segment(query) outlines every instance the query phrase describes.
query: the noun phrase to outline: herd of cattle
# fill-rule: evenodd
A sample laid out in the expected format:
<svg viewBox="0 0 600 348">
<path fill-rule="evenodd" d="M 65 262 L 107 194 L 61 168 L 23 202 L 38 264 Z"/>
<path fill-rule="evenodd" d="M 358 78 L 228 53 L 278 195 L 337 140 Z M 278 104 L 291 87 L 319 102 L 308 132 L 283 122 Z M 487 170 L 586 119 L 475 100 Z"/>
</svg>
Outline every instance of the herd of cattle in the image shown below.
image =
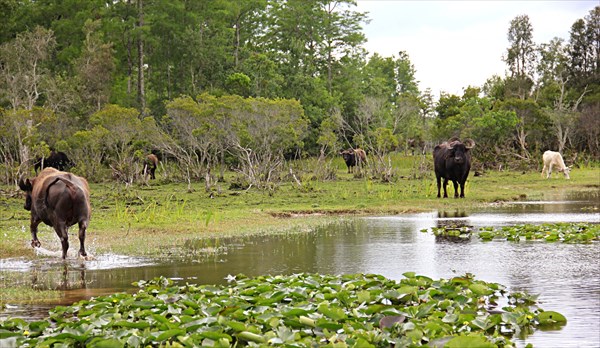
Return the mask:
<svg viewBox="0 0 600 348">
<path fill-rule="evenodd" d="M 38 225 L 42 222 L 53 228 L 60 239 L 62 246 L 62 258 L 65 259 L 69 248 L 68 235 L 68 228 L 78 223 L 79 231 L 78 235 L 80 243 L 79 255 L 86 258 L 85 243 L 86 232 L 90 219 L 91 212 L 89 186 L 85 178 L 66 172 L 76 164 L 70 160 L 65 153 L 52 151 L 47 158 L 38 158 L 34 163 L 35 177 L 26 179 L 22 177 L 19 181 L 19 186 L 26 194 L 26 198 L 24 208 L 31 212 L 30 223 L 30 228 L 32 239 L 31 244 L 34 248 L 42 246 L 37 237 Z M 471 168 L 471 149 L 475 146 L 475 142 L 470 139 L 461 140 L 457 138 L 452 138 L 446 142 L 436 145 L 433 150 L 434 170 L 437 183 L 437 198 L 441 197 L 442 178 L 443 182 L 444 198 L 448 198 L 447 189 L 448 181 L 452 181 L 454 188 L 454 198 L 464 197 L 464 187 Z M 546 171 L 546 178 L 550 177 L 554 167 L 568 179 L 570 170 L 565 164 L 560 153 L 547 150 L 543 155 L 542 177 Z M 365 151 L 359 148 L 352 148 L 340 152 L 350 173 L 356 168 L 360 168 L 367 163 L 367 157 Z M 155 172 L 159 162 L 158 157 L 153 154 L 148 154 L 144 162 L 143 174 L 155 179 Z"/>
</svg>

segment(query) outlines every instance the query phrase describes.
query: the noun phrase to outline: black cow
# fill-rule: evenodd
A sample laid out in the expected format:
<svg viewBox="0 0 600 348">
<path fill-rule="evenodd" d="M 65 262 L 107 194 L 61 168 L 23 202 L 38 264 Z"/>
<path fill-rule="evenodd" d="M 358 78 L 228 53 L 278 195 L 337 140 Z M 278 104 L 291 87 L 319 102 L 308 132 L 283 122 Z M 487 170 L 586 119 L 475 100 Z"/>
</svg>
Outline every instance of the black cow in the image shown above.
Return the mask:
<svg viewBox="0 0 600 348">
<path fill-rule="evenodd" d="M 36 175 L 39 169 L 43 169 L 49 167 L 55 168 L 61 171 L 69 170 L 68 169 L 75 166 L 74 162 L 70 160 L 64 152 L 59 152 L 51 151 L 50 155 L 45 158 L 39 158 L 35 160 L 34 164 L 34 168 Z"/>
<path fill-rule="evenodd" d="M 363 165 L 366 161 L 366 155 L 365 151 L 359 148 L 355 149 L 349 148 L 351 149 L 345 150 L 340 153 L 343 157 L 348 169 L 348 173 L 352 172 L 353 167 Z"/>
<path fill-rule="evenodd" d="M 42 246 L 37 236 L 38 226 L 42 221 L 49 226 L 53 227 L 62 244 L 62 258 L 65 259 L 69 248 L 68 235 L 68 227 L 78 223 L 80 245 L 79 254 L 84 257 L 88 257 L 84 247 L 86 232 L 90 219 L 91 211 L 89 189 L 86 179 L 67 172 L 59 171 L 53 168 L 45 168 L 35 178 L 19 180 L 19 186 L 26 194 L 25 209 L 31 212 L 30 227 L 32 238 L 31 244 L 34 248 Z"/>
<path fill-rule="evenodd" d="M 455 194 L 455 198 L 459 198 L 458 187 L 460 183 L 460 197 L 464 199 L 464 186 L 470 170 L 471 164 L 471 156 L 470 149 L 476 145 L 472 139 L 465 139 L 464 143 L 455 137 L 446 142 L 435 146 L 433 153 L 434 163 L 434 168 L 437 181 L 437 186 L 438 192 L 436 197 L 440 198 L 441 178 L 444 178 L 444 198 L 448 198 L 447 191 L 447 186 L 449 179 L 453 182 Z"/>
</svg>

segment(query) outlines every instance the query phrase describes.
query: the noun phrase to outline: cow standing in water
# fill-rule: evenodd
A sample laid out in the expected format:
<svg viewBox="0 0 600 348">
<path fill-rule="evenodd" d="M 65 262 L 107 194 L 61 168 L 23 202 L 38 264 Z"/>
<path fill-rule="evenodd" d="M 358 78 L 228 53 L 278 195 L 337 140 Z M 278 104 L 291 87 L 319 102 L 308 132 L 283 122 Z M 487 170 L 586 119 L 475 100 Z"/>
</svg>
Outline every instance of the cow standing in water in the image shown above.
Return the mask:
<svg viewBox="0 0 600 348">
<path fill-rule="evenodd" d="M 37 237 L 38 225 L 42 222 L 49 226 L 53 227 L 62 244 L 62 258 L 65 259 L 69 248 L 68 235 L 68 227 L 78 223 L 80 245 L 79 254 L 83 257 L 88 257 L 84 247 L 87 228 L 90 220 L 91 214 L 89 187 L 86 179 L 67 172 L 59 171 L 53 168 L 45 168 L 35 178 L 19 180 L 19 186 L 26 194 L 25 209 L 31 211 L 30 228 L 32 239 L 31 243 L 32 247 L 40 247 L 41 244 Z"/>
<path fill-rule="evenodd" d="M 155 172 L 159 162 L 158 157 L 154 154 L 150 154 L 148 155 L 147 155 L 145 160 L 144 163 L 144 167 L 143 171 L 144 175 L 148 174 L 149 172 L 151 179 L 155 179 Z"/>
<path fill-rule="evenodd" d="M 437 197 L 440 199 L 441 179 L 444 178 L 443 186 L 444 190 L 444 198 L 448 198 L 447 191 L 447 185 L 449 180 L 453 181 L 455 199 L 459 197 L 458 187 L 460 184 L 460 197 L 464 199 L 464 186 L 470 170 L 471 164 L 471 155 L 470 151 L 476 144 L 470 139 L 465 139 L 464 143 L 457 138 L 453 138 L 449 141 L 435 146 L 433 153 L 434 161 L 434 167 L 437 183 Z"/>
</svg>

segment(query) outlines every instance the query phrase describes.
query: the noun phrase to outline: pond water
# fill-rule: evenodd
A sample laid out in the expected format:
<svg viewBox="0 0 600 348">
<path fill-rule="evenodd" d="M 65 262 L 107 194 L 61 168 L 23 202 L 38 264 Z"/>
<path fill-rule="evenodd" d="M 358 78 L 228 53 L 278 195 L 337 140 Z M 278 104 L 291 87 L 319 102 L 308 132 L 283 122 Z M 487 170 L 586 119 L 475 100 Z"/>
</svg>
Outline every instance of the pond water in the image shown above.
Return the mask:
<svg viewBox="0 0 600 348">
<path fill-rule="evenodd" d="M 433 278 L 444 278 L 471 273 L 478 279 L 504 284 L 512 291 L 526 291 L 532 294 L 540 294 L 539 300 L 541 308 L 560 312 L 568 318 L 567 326 L 557 331 L 538 331 L 524 339 L 515 340 L 521 348 L 530 342 L 536 347 L 600 347 L 600 244 L 573 244 L 534 242 L 481 241 L 475 236 L 459 242 L 437 237 L 421 230 L 447 225 L 480 227 L 552 222 L 600 222 L 600 191 L 582 194 L 552 193 L 542 200 L 504 203 L 479 211 L 452 210 L 426 213 L 349 219 L 341 218 L 335 223 L 307 232 L 212 241 L 199 241 L 197 245 L 191 243 L 186 247 L 195 248 L 209 247 L 221 251 L 206 259 L 196 259 L 161 261 L 112 255 L 99 255 L 92 261 L 61 260 L 55 256 L 40 257 L 36 260 L 8 259 L 0 260 L 1 269 L 24 272 L 38 288 L 56 288 L 65 291 L 60 304 L 70 304 L 81 299 L 122 291 L 135 291 L 131 283 L 140 279 L 150 279 L 161 275 L 185 282 L 205 284 L 225 283 L 226 275 L 242 273 L 251 276 L 266 274 L 289 274 L 303 272 L 335 274 L 348 273 L 377 273 L 399 281 L 404 273 L 410 271 Z M 46 316 L 49 309 L 58 303 L 43 306 L 8 306 L 0 315 L 36 319 Z"/>
</svg>

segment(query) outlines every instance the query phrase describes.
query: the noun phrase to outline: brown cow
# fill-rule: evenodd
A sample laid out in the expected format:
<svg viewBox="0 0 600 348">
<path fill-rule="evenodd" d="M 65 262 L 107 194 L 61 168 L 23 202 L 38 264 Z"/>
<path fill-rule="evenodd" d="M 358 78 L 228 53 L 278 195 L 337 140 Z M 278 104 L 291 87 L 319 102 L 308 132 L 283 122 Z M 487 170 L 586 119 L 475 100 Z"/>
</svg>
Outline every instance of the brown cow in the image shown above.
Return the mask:
<svg viewBox="0 0 600 348">
<path fill-rule="evenodd" d="M 352 173 L 353 167 L 357 166 L 361 166 L 365 164 L 367 159 L 366 154 L 364 150 L 359 148 L 354 149 L 350 148 L 351 149 L 345 150 L 340 153 L 343 157 L 348 169 L 348 173 Z"/>
<path fill-rule="evenodd" d="M 158 165 L 159 161 L 157 156 L 153 154 L 148 154 L 150 155 L 147 155 L 145 160 L 144 163 L 144 168 L 143 170 L 144 176 L 149 173 L 151 179 L 155 179 L 155 172 Z"/>
<path fill-rule="evenodd" d="M 83 257 L 87 257 L 84 245 L 85 237 L 91 214 L 89 187 L 86 180 L 71 173 L 59 171 L 53 168 L 44 168 L 37 177 L 29 179 L 20 179 L 19 186 L 26 194 L 25 210 L 31 211 L 30 227 L 32 238 L 31 244 L 33 248 L 42 246 L 37 237 L 38 225 L 42 222 L 49 226 L 53 227 L 62 244 L 62 258 L 65 259 L 69 247 L 68 238 L 68 227 L 78 223 L 80 245 L 79 254 Z"/>
</svg>

